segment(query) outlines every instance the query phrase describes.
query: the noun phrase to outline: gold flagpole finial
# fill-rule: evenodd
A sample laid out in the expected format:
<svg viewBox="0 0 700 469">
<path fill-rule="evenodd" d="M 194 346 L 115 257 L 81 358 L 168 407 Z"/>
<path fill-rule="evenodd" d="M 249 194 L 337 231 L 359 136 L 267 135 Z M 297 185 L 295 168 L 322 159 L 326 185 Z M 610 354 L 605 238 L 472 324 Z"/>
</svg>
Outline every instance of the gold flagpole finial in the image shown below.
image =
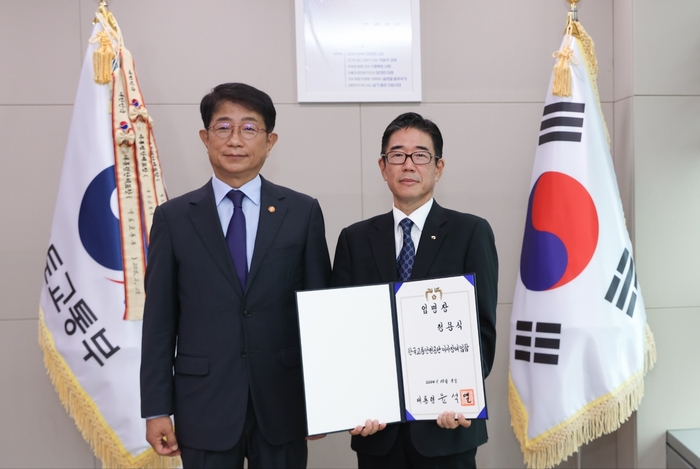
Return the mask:
<svg viewBox="0 0 700 469">
<path fill-rule="evenodd" d="M 572 15 L 572 20 L 577 22 L 578 20 L 578 16 L 577 3 L 581 0 L 567 0 L 568 3 L 570 3 L 570 12 Z"/>
<path fill-rule="evenodd" d="M 110 28 L 116 33 L 118 32 L 118 27 L 115 18 L 109 10 L 109 6 L 108 5 L 107 0 L 100 0 L 98 7 L 97 13 L 103 16 Z M 93 21 L 93 25 L 100 21 L 97 17 Z"/>
</svg>

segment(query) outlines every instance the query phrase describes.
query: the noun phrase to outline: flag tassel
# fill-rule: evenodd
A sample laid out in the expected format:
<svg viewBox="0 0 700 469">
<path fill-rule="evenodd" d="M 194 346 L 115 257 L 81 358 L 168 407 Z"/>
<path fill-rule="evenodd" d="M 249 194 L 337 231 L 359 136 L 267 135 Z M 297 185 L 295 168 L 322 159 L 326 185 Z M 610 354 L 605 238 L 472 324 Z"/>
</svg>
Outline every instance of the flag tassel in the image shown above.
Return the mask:
<svg viewBox="0 0 700 469">
<path fill-rule="evenodd" d="M 572 36 L 574 25 L 572 13 L 569 12 L 566 30 L 566 35 L 569 41 L 565 41 L 560 50 L 553 53 L 553 57 L 558 59 L 554 67 L 553 73 L 552 94 L 557 96 L 568 97 L 572 96 L 571 80 L 572 81 L 570 63 L 577 65 L 578 61 L 574 55 L 573 49 L 569 45 L 573 37 Z"/>
<path fill-rule="evenodd" d="M 96 83 L 101 84 L 111 83 L 112 79 L 113 65 L 113 61 L 115 57 L 114 49 L 109 35 L 104 30 L 97 33 L 96 37 L 90 40 L 91 43 L 99 42 L 99 47 L 93 54 L 94 79 Z"/>
</svg>

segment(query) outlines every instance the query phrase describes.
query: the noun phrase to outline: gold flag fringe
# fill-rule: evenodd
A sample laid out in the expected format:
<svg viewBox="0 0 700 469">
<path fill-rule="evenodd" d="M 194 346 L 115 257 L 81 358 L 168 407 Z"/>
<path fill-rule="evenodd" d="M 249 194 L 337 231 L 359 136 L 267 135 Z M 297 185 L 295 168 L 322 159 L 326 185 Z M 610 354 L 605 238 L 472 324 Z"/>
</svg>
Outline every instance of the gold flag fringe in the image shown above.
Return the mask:
<svg viewBox="0 0 700 469">
<path fill-rule="evenodd" d="M 590 403 L 566 421 L 531 440 L 527 439 L 528 416 L 511 378 L 509 375 L 509 406 L 512 418 L 511 422 L 522 449 L 525 463 L 529 469 L 540 469 L 551 468 L 575 453 L 583 445 L 603 435 L 617 430 L 637 408 L 641 401 L 644 393 L 643 372 L 638 372 L 616 390 Z"/>
<path fill-rule="evenodd" d="M 610 147 L 610 136 L 600 102 L 599 90 L 597 85 L 598 67 L 597 58 L 595 52 L 595 46 L 593 40 L 588 34 L 580 22 L 574 21 L 572 24 L 572 36 L 578 39 L 580 44 L 582 53 L 593 91 L 598 107 L 599 115 L 603 124 L 603 128 L 605 132 L 608 144 Z"/>
<path fill-rule="evenodd" d="M 124 447 L 118 437 L 104 419 L 97 406 L 80 384 L 61 355 L 57 350 L 51 334 L 46 326 L 42 309 L 39 308 L 39 343 L 43 351 L 45 367 L 64 407 L 75 422 L 84 439 L 89 443 L 95 455 L 102 461 L 103 467 L 108 468 L 144 468 L 173 469 L 181 466 L 181 461 L 179 457 L 161 457 L 150 448 L 136 456 L 132 456 Z"/>
<path fill-rule="evenodd" d="M 572 35 L 580 40 L 582 44 L 583 52 L 590 74 L 594 82 L 597 80 L 598 72 L 598 66 L 594 43 L 590 35 L 585 30 L 582 24 L 575 20 L 572 24 Z M 597 93 L 597 86 L 596 91 Z"/>
<path fill-rule="evenodd" d="M 644 375 L 653 368 L 656 360 L 656 348 L 653 335 L 647 323 L 645 335 L 645 360 L 644 369 L 634 374 L 624 383 L 610 393 L 591 402 L 570 418 L 557 426 L 532 439 L 528 439 L 528 418 L 527 411 L 520 397 L 509 372 L 509 405 L 512 427 L 521 446 L 525 463 L 529 469 L 546 469 L 551 468 L 563 461 L 580 449 L 581 446 L 603 435 L 617 430 L 638 408 L 644 394 Z"/>
</svg>

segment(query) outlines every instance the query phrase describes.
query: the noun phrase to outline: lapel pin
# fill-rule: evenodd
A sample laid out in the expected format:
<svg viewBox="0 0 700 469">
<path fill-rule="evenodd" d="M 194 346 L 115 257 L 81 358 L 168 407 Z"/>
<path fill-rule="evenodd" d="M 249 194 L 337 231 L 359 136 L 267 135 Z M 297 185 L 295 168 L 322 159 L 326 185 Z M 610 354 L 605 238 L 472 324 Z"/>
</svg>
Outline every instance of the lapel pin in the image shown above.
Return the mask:
<svg viewBox="0 0 700 469">
<path fill-rule="evenodd" d="M 431 237 L 432 240 L 435 240 L 436 238 L 435 234 L 434 236 L 433 234 Z"/>
<path fill-rule="evenodd" d="M 276 210 L 277 209 L 273 206 L 269 206 L 268 209 L 268 210 L 270 213 L 274 213 Z"/>
</svg>

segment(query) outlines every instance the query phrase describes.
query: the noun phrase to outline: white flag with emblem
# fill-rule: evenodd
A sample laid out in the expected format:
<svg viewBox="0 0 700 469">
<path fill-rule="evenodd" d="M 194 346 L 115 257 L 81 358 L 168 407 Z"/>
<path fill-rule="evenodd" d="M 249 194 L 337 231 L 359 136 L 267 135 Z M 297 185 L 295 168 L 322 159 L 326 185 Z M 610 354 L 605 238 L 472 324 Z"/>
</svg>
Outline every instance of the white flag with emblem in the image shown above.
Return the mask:
<svg viewBox="0 0 700 469">
<path fill-rule="evenodd" d="M 512 425 L 529 468 L 553 467 L 589 441 L 617 429 L 637 408 L 643 396 L 643 377 L 656 360 L 653 336 L 647 326 L 645 310 L 612 162 L 608 137 L 600 106 L 596 83 L 597 67 L 592 40 L 570 13 L 565 35 L 546 98 L 533 171 L 518 277 L 511 316 L 509 402 Z"/>
<path fill-rule="evenodd" d="M 117 23 L 105 6 L 101 6 L 83 65 L 72 117 L 44 272 L 39 315 L 39 340 L 48 372 L 61 400 L 86 440 L 105 467 L 167 467 L 179 464 L 179 458 L 165 460 L 157 456 L 145 439 L 145 422 L 140 416 L 139 377 L 143 297 L 143 280 L 149 229 L 154 208 L 167 199 L 152 131 L 152 121 L 143 103 L 131 56 L 124 46 Z"/>
</svg>

